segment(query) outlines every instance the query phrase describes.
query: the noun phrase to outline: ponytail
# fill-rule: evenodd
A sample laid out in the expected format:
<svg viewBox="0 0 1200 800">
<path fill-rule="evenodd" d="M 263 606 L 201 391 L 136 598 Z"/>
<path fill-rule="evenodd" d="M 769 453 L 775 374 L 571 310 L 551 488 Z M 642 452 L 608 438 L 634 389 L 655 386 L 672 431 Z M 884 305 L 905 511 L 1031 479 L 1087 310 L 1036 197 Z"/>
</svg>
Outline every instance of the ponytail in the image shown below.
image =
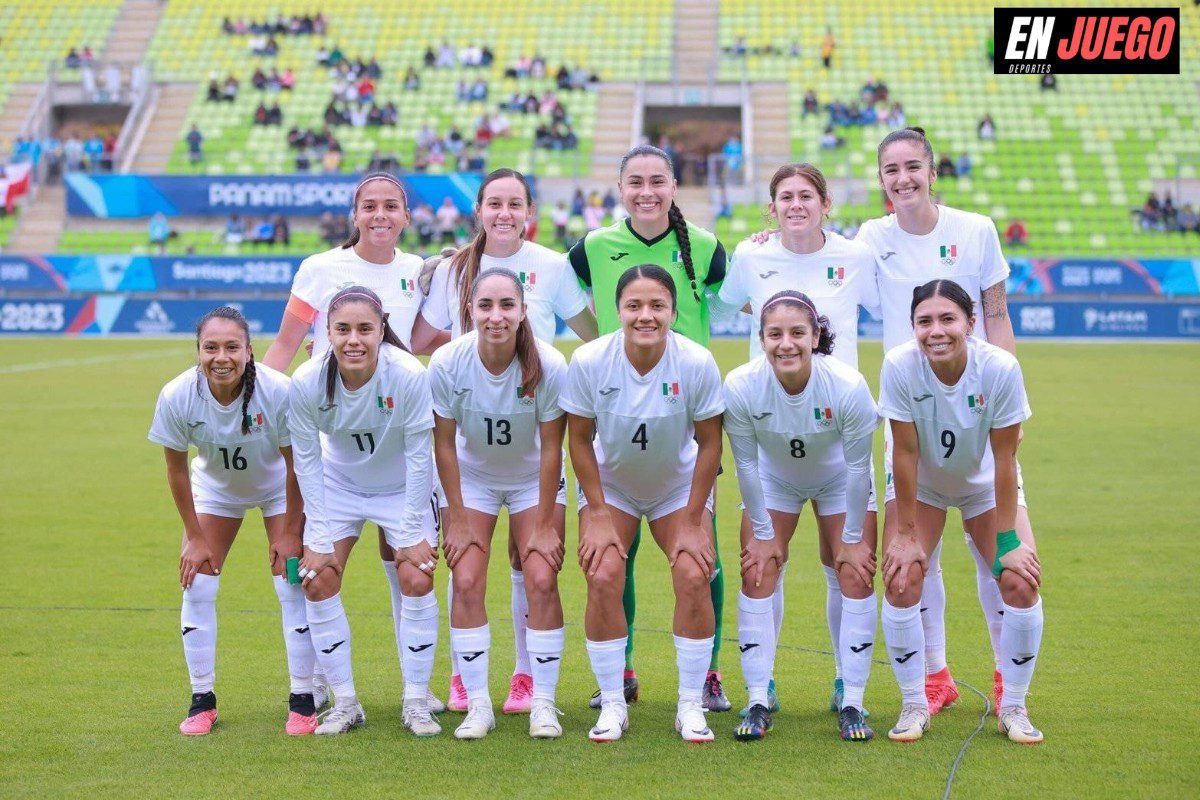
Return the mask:
<svg viewBox="0 0 1200 800">
<path fill-rule="evenodd" d="M 482 258 L 486 244 L 486 235 L 481 226 L 468 245 L 453 255 L 450 262 L 450 285 L 458 287 L 458 310 L 460 329 L 465 331 L 472 329 L 471 314 L 471 292 L 461 291 L 465 287 L 473 287 L 480 275 Z"/>
<path fill-rule="evenodd" d="M 681 211 L 673 201 L 668 211 L 668 219 L 670 227 L 674 230 L 679 245 L 680 257 L 694 297 L 697 302 L 701 302 L 691 251 L 690 238 L 686 222 Z"/>
</svg>

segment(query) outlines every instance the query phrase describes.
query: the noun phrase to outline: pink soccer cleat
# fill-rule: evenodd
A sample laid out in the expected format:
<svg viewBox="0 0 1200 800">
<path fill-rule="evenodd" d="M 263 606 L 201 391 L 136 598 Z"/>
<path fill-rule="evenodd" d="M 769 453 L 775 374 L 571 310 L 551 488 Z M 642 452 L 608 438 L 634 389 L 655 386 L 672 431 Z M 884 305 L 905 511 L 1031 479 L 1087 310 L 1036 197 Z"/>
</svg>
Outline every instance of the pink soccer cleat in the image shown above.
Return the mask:
<svg viewBox="0 0 1200 800">
<path fill-rule="evenodd" d="M 926 676 L 925 683 L 925 691 L 930 715 L 935 715 L 945 708 L 953 704 L 960 696 L 955 682 L 947 666 L 938 672 Z"/>
<path fill-rule="evenodd" d="M 510 690 L 502 709 L 504 714 L 514 714 L 529 713 L 531 706 L 533 685 L 531 674 L 517 673 L 512 676 L 510 683 Z"/>
<path fill-rule="evenodd" d="M 214 693 L 210 691 L 201 693 L 193 693 L 192 699 L 187 718 L 179 726 L 180 732 L 185 735 L 204 735 L 209 734 L 217 720 L 216 698 Z"/>
<path fill-rule="evenodd" d="M 465 713 L 468 707 L 468 697 L 460 675 L 454 674 L 452 677 L 446 705 L 447 710 L 452 712 Z"/>
</svg>

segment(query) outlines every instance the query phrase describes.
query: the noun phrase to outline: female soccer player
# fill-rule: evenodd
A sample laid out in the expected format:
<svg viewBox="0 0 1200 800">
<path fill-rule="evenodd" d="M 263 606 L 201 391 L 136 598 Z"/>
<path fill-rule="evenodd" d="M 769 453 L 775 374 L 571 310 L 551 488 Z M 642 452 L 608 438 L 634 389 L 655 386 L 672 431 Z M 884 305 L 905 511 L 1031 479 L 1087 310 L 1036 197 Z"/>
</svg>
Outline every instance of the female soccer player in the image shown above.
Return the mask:
<svg viewBox="0 0 1200 800">
<path fill-rule="evenodd" d="M 615 286 L 622 329 L 585 345 L 574 353 L 560 404 L 569 414 L 569 448 L 581 492 L 579 558 L 588 586 L 585 626 L 589 657 L 600 689 L 601 715 L 589 735 L 594 742 L 618 740 L 628 725 L 627 703 L 621 680 L 627 628 L 619 608 L 625 577 L 624 560 L 644 516 L 654 539 L 669 557 L 676 600 L 674 626 L 679 681 L 676 729 L 687 742 L 712 742 L 713 734 L 705 720 L 702 700 L 705 672 L 713 647 L 714 615 L 709 584 L 716 561 L 711 515 L 712 492 L 721 456 L 721 413 L 720 374 L 709 351 L 670 330 L 676 315 L 676 285 L 669 272 L 652 264 L 629 268 Z"/>
<path fill-rule="evenodd" d="M 478 190 L 475 209 L 480 230 L 468 246 L 441 261 L 433 274 L 428 296 L 414 327 L 414 345 L 419 349 L 435 349 L 449 326 L 452 338 L 475 329 L 469 293 L 482 270 L 504 268 L 519 276 L 533 334 L 542 342 L 553 343 L 556 331 L 556 315 L 564 319 L 580 338 L 589 342 L 597 337 L 596 320 L 586 296 L 562 254 L 525 239 L 526 222 L 537 218 L 530 188 L 523 174 L 503 167 L 488 174 Z M 505 714 L 530 712 L 532 697 L 532 667 L 526 646 L 528 607 L 519 546 L 510 530 L 508 549 L 511 583 L 511 617 L 513 622 L 516 657 L 509 693 L 502 707 Z M 461 664 L 452 652 L 452 678 L 448 702 L 450 710 L 467 711 L 467 694 L 460 675 Z M 453 581 L 446 604 L 453 606 Z"/>
<path fill-rule="evenodd" d="M 836 340 L 832 356 L 857 371 L 857 337 L 860 306 L 879 316 L 874 257 L 868 247 L 821 228 L 832 204 L 824 175 L 814 166 L 802 163 L 780 166 L 769 183 L 768 212 L 778 225 L 779 236 L 749 238 L 738 245 L 718 297 L 724 305 L 735 308 L 749 307 L 752 323 L 750 359 L 763 354 L 760 319 L 764 302 L 784 289 L 796 289 L 806 293 L 828 318 Z M 843 704 L 843 680 L 839 631 L 843 614 L 841 585 L 834 567 L 836 540 L 821 535 L 818 545 L 827 586 L 826 611 L 835 660 L 835 680 L 830 709 L 839 712 Z M 783 563 L 772 599 L 776 638 L 782 629 L 784 602 L 784 579 L 788 565 Z M 876 506 L 873 483 L 863 535 L 873 553 L 876 542 Z M 778 712 L 779 705 L 772 678 L 768 708 Z M 749 534 L 750 518 L 743 514 L 743 541 Z M 822 514 L 819 501 L 813 507 Z"/>
<path fill-rule="evenodd" d="M 1003 620 L 999 638 L 1004 691 L 998 715 L 999 730 L 1015 742 L 1034 744 L 1044 737 L 1030 722 L 1024 704 L 1042 637 L 1043 615 L 1039 592 L 1041 569 L 1033 537 L 1015 529 L 1018 487 L 1016 453 L 1021 423 L 1031 416 L 1019 364 L 1011 354 L 972 336 L 976 321 L 972 297 L 956 282 L 939 278 L 914 290 L 910 313 L 915 337 L 886 354 L 881 375 L 880 406 L 893 431 L 893 466 L 897 527 L 887 540 L 882 568 L 886 592 L 882 620 L 889 656 L 903 695 L 903 711 L 888 737 L 900 741 L 918 740 L 929 726 L 930 710 L 923 690 L 925 679 L 925 646 L 920 614 L 927 555 L 940 541 L 948 507 L 957 506 L 977 550 L 989 561 L 1003 601 Z"/>
<path fill-rule="evenodd" d="M 982 312 L 983 324 L 975 328 L 974 335 L 1016 355 L 1013 331 L 1007 308 L 1005 280 L 1009 273 L 994 223 L 985 216 L 934 204 L 930 190 L 937 178 L 932 147 L 921 128 L 907 128 L 887 134 L 878 148 L 879 180 L 896 214 L 864 223 L 856 238 L 868 246 L 876 256 L 885 353 L 911 338 L 909 308 L 913 290 L 931 280 L 946 277 L 958 282 L 970 297 L 977 313 Z M 931 714 L 956 701 L 959 693 L 946 663 L 945 589 L 940 570 L 940 545 L 930 553 L 921 613 L 926 639 L 927 695 Z M 1001 597 L 987 561 L 974 545 L 972 537 L 964 535 L 977 566 L 977 588 L 997 663 L 1000 658 Z M 1016 527 L 1026 536 L 1033 536 L 1019 479 Z M 894 529 L 895 511 L 890 499 L 893 490 L 890 484 L 886 487 L 885 540 Z M 1002 678 L 998 666 L 993 680 L 998 708 L 1002 693 Z M 885 474 L 892 474 L 889 428 L 885 450 Z"/>
<path fill-rule="evenodd" d="M 338 735 L 366 722 L 362 707 L 358 702 L 351 667 L 350 632 L 340 595 L 342 576 L 349 555 L 366 521 L 375 522 L 386 535 L 402 596 L 401 667 L 405 683 L 402 720 L 418 737 L 440 733 L 427 696 L 437 638 L 437 605 L 432 585 L 437 556 L 436 501 L 432 494 L 432 401 L 426 369 L 406 350 L 390 327 L 379 297 L 367 287 L 351 286 L 333 295 L 327 314 L 330 347 L 327 356 L 306 362 L 296 370 L 289 395 L 294 463 L 305 511 L 304 554 L 300 569 L 306 591 L 308 621 L 318 660 L 337 700 L 315 732 Z"/>
<path fill-rule="evenodd" d="M 217 624 L 215 607 L 221 570 L 248 508 L 262 509 L 276 591 L 280 603 L 291 684 L 286 732 L 295 736 L 311 733 L 317 728 L 316 709 L 313 680 L 314 658 L 301 587 L 287 582 L 285 561 L 300 555 L 300 500 L 293 470 L 288 424 L 288 378 L 272 369 L 255 365 L 247 321 L 240 312 L 225 305 L 206 314 L 197 325 L 198 364 L 169 382 L 159 395 L 148 439 L 164 447 L 169 488 L 185 528 L 179 576 L 184 590 L 181 617 L 182 639 L 192 686 L 192 703 L 179 731 L 191 735 L 207 735 L 218 718 L 214 685 Z M 188 446 L 198 448 L 189 477 Z"/>
<path fill-rule="evenodd" d="M 365 176 L 356 187 L 351 212 L 355 230 L 342 246 L 305 258 L 294 277 L 291 295 L 280 325 L 280 331 L 264 357 L 264 363 L 279 371 L 287 370 L 309 331 L 313 336 L 311 355 L 318 359 L 325 358 L 329 348 L 326 313 L 333 295 L 349 284 L 370 288 L 380 298 L 392 329 L 407 344 L 423 298 L 417 282 L 423 263 L 419 257 L 399 250 L 397 243 L 409 220 L 406 192 L 398 180 L 388 173 L 372 173 Z M 403 637 L 402 597 L 394 564 L 394 554 L 381 531 L 378 537 L 382 569 L 388 580 L 391 593 L 394 626 L 399 660 L 404 656 L 400 643 Z M 431 694 L 429 700 L 436 714 L 445 709 L 444 705 Z M 324 685 L 318 666 L 318 684 Z"/>
<path fill-rule="evenodd" d="M 533 335 L 520 276 L 500 267 L 481 271 L 467 295 L 475 329 L 438 350 L 429 363 L 435 415 L 435 455 L 443 490 L 444 548 L 454 587 L 451 611 L 451 639 L 469 701 L 467 716 L 454 734 L 461 739 L 483 738 L 495 725 L 488 684 L 490 633 L 484 601 L 492 536 L 501 506 L 508 506 L 510 533 L 520 554 L 528 620 L 525 643 L 532 660 L 532 699 L 528 731 L 534 738 L 557 738 L 562 733 L 555 696 L 564 643 L 562 608 L 557 586 L 557 572 L 562 566 L 566 497 L 561 448 L 567 419 L 557 403 L 567 368 L 565 357 Z"/>
<path fill-rule="evenodd" d="M 628 151 L 620 162 L 618 186 L 620 201 L 630 216 L 612 225 L 592 231 L 570 249 L 568 257 L 580 281 L 592 289 L 600 333 L 609 334 L 622 328 L 615 301 L 617 284 L 630 264 L 654 264 L 665 270 L 673 279 L 679 303 L 672 330 L 708 347 L 710 318 L 709 313 L 710 292 L 716 292 L 725 276 L 726 253 L 713 234 L 687 222 L 674 200 L 677 187 L 670 158 L 663 150 L 643 144 Z M 724 598 L 724 580 L 718 553 L 710 591 L 716 612 L 716 633 L 703 695 L 705 708 L 712 711 L 727 711 L 731 706 L 724 692 L 718 669 Z M 638 698 L 638 683 L 632 662 L 635 603 L 633 565 L 640 541 L 640 527 L 630 547 L 623 603 L 629 635 L 625 666 L 625 696 L 630 703 Z M 599 692 L 593 696 L 592 707 L 600 707 Z"/>
<path fill-rule="evenodd" d="M 750 530 L 743 530 L 742 583 L 738 620 L 743 669 L 750 695 L 749 709 L 734 735 L 741 740 L 762 739 L 772 726 L 769 691 L 777 640 L 772 598 L 805 500 L 814 501 L 822 550 L 837 554 L 835 577 L 840 583 L 840 661 L 846 681 L 838 720 L 843 740 L 864 741 L 874 736 L 863 716 L 863 697 L 870 668 L 877 614 L 872 585 L 875 568 L 874 542 L 864 538 L 863 524 L 871 488 L 872 435 L 880 420 L 865 380 L 857 371 L 828 356 L 836 350 L 830 322 L 805 294 L 785 289 L 763 303 L 758 328 L 764 355 L 731 372 L 725 382 L 726 423 Z"/>
</svg>

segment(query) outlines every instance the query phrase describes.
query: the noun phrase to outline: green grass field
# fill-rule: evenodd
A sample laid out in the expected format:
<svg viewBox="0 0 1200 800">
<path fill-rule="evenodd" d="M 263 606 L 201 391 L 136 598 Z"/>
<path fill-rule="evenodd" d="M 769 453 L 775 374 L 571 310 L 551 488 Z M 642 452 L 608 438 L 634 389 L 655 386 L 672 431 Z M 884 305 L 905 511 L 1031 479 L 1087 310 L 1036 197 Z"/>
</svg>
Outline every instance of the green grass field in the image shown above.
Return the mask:
<svg viewBox="0 0 1200 800">
<path fill-rule="evenodd" d="M 735 714 L 708 715 L 719 741 L 707 747 L 686 746 L 673 731 L 675 672 L 665 558 L 650 545 L 639 556 L 637 664 L 644 689 L 624 741 L 601 748 L 585 738 L 595 714 L 585 706 L 594 684 L 583 649 L 583 579 L 573 563 L 561 573 L 568 624 L 568 648 L 559 695 L 565 733 L 559 741 L 531 741 L 523 717 L 503 718 L 485 741 L 415 740 L 399 724 L 400 681 L 387 594 L 373 545 L 360 547 L 350 561 L 344 593 L 353 632 L 356 679 L 370 724 L 337 740 L 285 737 L 286 668 L 261 523 L 250 516 L 223 572 L 217 684 L 222 719 L 212 736 L 189 740 L 176 732 L 189 695 L 178 636 L 178 521 L 165 484 L 162 454 L 145 438 L 158 388 L 192 362 L 188 340 L 0 340 L 0 490 L 0 679 L 0 797 L 351 797 L 393 795 L 424 797 L 705 797 L 710 796 L 941 797 L 952 765 L 979 723 L 985 700 L 965 688 L 960 703 L 935 718 L 932 731 L 916 745 L 841 743 L 827 705 L 832 669 L 812 520 L 807 514 L 795 540 L 777 674 L 784 709 L 766 741 L 748 746 L 731 739 Z M 1021 355 L 1034 411 L 1020 453 L 1045 572 L 1046 633 L 1029 707 L 1047 742 L 1036 748 L 1017 747 L 996 734 L 993 717 L 967 745 L 951 791 L 953 797 L 1186 797 L 1198 794 L 1200 762 L 1195 756 L 1198 627 L 1191 615 L 1199 598 L 1200 550 L 1187 532 L 1200 516 L 1196 497 L 1200 346 L 1176 345 L 1022 344 Z M 948 593 L 949 662 L 960 681 L 987 691 L 993 671 L 969 557 L 953 522 L 942 557 Z M 736 709 L 745 700 L 736 645 L 736 485 L 728 464 L 720 489 L 720 539 L 728 570 L 723 671 Z M 492 560 L 493 699 L 503 699 L 512 662 L 506 564 Z M 866 701 L 881 737 L 899 710 L 899 695 L 887 664 L 876 664 Z M 713 345 L 725 370 L 745 360 L 744 342 Z M 863 370 L 876 386 L 880 346 L 863 343 Z M 448 675 L 444 626 L 434 687 L 444 696 Z M 576 538 L 568 515 L 568 552 Z"/>
</svg>

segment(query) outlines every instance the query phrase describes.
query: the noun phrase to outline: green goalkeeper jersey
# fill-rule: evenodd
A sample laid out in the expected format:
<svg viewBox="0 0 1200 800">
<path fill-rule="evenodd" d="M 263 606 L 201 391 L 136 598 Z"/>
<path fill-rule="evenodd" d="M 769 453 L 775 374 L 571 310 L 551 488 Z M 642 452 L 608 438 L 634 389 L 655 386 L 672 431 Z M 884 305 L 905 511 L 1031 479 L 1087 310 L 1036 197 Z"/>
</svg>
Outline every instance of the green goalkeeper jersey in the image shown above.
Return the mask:
<svg viewBox="0 0 1200 800">
<path fill-rule="evenodd" d="M 592 231 L 569 250 L 569 260 L 581 283 L 592 290 L 599 331 L 603 335 L 620 329 L 616 303 L 616 285 L 621 275 L 630 267 L 648 263 L 662 267 L 673 277 L 677 291 L 678 314 L 673 330 L 705 346 L 710 342 L 709 311 L 705 290 L 717 291 L 726 274 L 726 254 L 724 248 L 712 233 L 691 224 L 687 225 L 699 301 L 695 298 L 681 258 L 677 236 L 672 228 L 651 241 L 638 236 L 627 219 L 609 226 Z"/>
</svg>

